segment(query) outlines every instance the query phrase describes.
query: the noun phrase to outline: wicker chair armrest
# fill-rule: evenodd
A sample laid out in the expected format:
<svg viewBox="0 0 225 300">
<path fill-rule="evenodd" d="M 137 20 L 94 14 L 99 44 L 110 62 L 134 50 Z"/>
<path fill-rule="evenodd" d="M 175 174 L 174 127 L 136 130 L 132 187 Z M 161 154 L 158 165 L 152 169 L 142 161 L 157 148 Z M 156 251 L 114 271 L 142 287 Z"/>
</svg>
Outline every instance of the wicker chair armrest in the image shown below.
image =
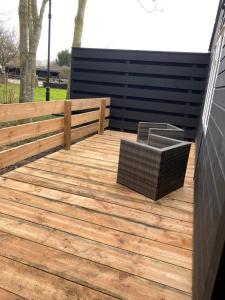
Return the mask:
<svg viewBox="0 0 225 300">
<path fill-rule="evenodd" d="M 148 146 L 152 148 L 158 148 L 158 151 L 162 151 L 163 152 L 167 151 L 171 149 L 179 148 L 179 147 L 187 145 L 191 145 L 191 143 L 189 142 L 184 141 L 167 137 L 154 134 L 149 134 L 148 139 Z"/>
<path fill-rule="evenodd" d="M 168 129 L 154 128 L 150 128 L 148 132 L 148 140 L 149 138 L 149 134 L 153 134 L 162 136 L 175 139 L 183 140 L 184 138 L 184 130 L 179 128 L 173 129 Z"/>
<path fill-rule="evenodd" d="M 122 139 L 121 138 L 120 149 L 121 150 L 122 150 L 126 147 L 128 149 L 132 149 L 137 152 L 142 151 L 146 152 L 147 153 L 155 152 L 159 152 L 160 149 L 156 149 L 158 148 L 150 145 L 140 143 L 133 141 Z"/>
</svg>

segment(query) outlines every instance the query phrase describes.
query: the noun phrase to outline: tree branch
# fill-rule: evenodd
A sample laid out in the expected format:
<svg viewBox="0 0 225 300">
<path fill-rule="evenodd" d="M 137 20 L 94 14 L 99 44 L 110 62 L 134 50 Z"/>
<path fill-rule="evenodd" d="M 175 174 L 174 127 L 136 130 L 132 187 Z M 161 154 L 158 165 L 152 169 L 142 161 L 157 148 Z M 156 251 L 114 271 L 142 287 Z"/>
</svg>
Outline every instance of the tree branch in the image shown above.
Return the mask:
<svg viewBox="0 0 225 300">
<path fill-rule="evenodd" d="M 150 10 L 149 10 L 142 4 L 141 0 L 137 0 L 138 3 L 141 7 L 146 13 L 161 12 L 163 12 L 163 9 L 158 9 L 157 6 L 157 0 L 152 0 L 152 1 L 154 4 L 154 8 Z"/>
<path fill-rule="evenodd" d="M 46 5 L 49 0 L 43 0 L 42 3 L 39 15 L 39 23 L 42 23 L 44 13 Z"/>
</svg>

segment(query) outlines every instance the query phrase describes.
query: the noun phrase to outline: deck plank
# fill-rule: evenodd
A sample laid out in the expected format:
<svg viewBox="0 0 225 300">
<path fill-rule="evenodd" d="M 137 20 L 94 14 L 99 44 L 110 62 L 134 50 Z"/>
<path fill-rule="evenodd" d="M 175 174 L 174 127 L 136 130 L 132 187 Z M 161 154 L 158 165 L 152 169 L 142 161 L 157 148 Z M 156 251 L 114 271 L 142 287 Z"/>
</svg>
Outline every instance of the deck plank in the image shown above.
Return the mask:
<svg viewBox="0 0 225 300">
<path fill-rule="evenodd" d="M 177 246 L 182 248 L 191 249 L 192 245 L 192 236 L 176 232 L 175 233 L 168 230 L 147 226 L 143 224 L 131 222 L 132 221 L 122 218 L 118 218 L 110 214 L 110 212 L 107 214 L 101 214 L 101 218 L 95 216 L 99 216 L 97 212 L 85 209 L 80 209 L 75 204 L 76 210 L 76 218 L 87 222 L 97 224 L 105 227 L 110 228 L 149 239 L 158 241 L 163 243 L 172 245 Z M 30 202 L 37 203 L 35 196 L 40 196 L 54 201 L 58 201 L 69 204 L 79 203 L 79 199 L 82 201 L 81 204 L 84 208 L 85 204 L 83 200 L 87 200 L 82 197 L 71 194 L 68 194 L 60 191 L 56 191 L 44 188 L 39 186 L 39 187 L 9 179 L 0 179 L 0 186 L 5 186 L 5 184 L 12 189 L 16 189 L 18 191 L 22 191 L 32 195 L 32 200 L 29 199 Z M 13 192 L 11 191 L 4 196 L 8 199 L 12 199 Z M 3 195 L 3 191 L 1 189 L 1 195 Z M 18 197 L 15 198 L 19 202 Z"/>
<path fill-rule="evenodd" d="M 157 251 L 157 246 L 160 247 L 160 245 L 148 239 L 140 237 L 113 229 L 105 227 L 78 219 L 73 218 L 41 209 L 29 206 L 23 205 L 19 203 L 11 202 L 1 198 L 1 203 L 0 212 L 11 216 L 20 218 L 24 220 L 47 226 L 51 228 L 60 230 L 69 233 L 81 236 L 82 237 L 93 240 L 112 246 L 147 256 L 149 256 L 152 252 Z M 166 251 L 172 250 L 171 247 L 161 244 L 162 252 L 166 257 Z M 190 254 L 183 259 L 190 268 Z M 176 248 L 174 248 L 173 256 L 176 256 Z M 183 252 L 178 250 L 178 253 Z M 114 218 L 113 221 L 117 221 Z M 124 224 L 128 226 L 128 223 Z"/>
<path fill-rule="evenodd" d="M 70 194 L 76 194 L 80 196 L 83 201 L 82 205 L 86 205 L 85 208 L 95 209 L 102 212 L 109 213 L 113 212 L 117 216 L 121 217 L 121 215 L 125 218 L 130 220 L 134 220 L 135 222 L 161 228 L 163 229 L 190 235 L 192 234 L 192 223 L 176 219 L 166 217 L 150 213 L 141 212 L 113 204 L 103 203 L 97 199 L 104 200 L 107 196 L 114 199 L 114 194 L 113 196 L 109 194 L 107 195 L 100 191 L 90 193 L 90 189 L 86 191 L 82 188 L 63 182 L 63 177 L 57 177 L 57 175 L 53 174 L 46 173 L 44 177 L 33 176 L 33 174 L 40 175 L 45 173 L 41 172 L 42 171 L 36 172 L 32 170 L 22 168 L 17 172 L 14 171 L 7 174 L 6 176 L 11 179 L 24 182 L 38 186 L 42 186 L 53 191 L 61 191 Z M 23 171 L 27 171 L 26 175 Z M 94 202 L 94 204 L 90 204 L 90 202 Z"/>
<path fill-rule="evenodd" d="M 107 131 L 102 136 L 96 135 L 72 146 L 70 151 L 62 150 L 6 174 L 0 178 L 0 266 L 4 271 L 4 278 L 0 278 L 0 296 L 8 293 L 14 299 L 75 299 L 141 299 L 190 300 L 192 291 L 192 242 L 193 220 L 193 200 L 194 146 L 192 145 L 184 187 L 155 202 L 116 183 L 116 176 L 119 150 L 121 138 L 136 140 L 135 134 Z"/>
<path fill-rule="evenodd" d="M 135 229 L 136 224 L 110 215 L 105 215 L 100 213 L 87 211 L 84 209 L 79 208 L 70 204 L 64 203 L 57 201 L 50 200 L 46 198 L 39 197 L 32 195 L 12 190 L 0 188 L 1 197 L 3 205 L 8 203 L 2 200 L 7 199 L 11 201 L 17 202 L 21 204 L 30 206 L 34 208 L 38 208 L 72 218 L 76 218 L 105 226 L 108 228 L 114 228 L 115 230 L 119 228 L 120 232 L 124 229 L 130 225 Z M 164 241 L 163 238 L 161 242 L 152 240 L 150 241 L 146 241 L 146 245 L 149 244 L 148 250 L 145 254 L 156 259 L 159 259 L 166 262 L 170 262 L 175 264 L 181 266 L 191 269 L 191 252 L 187 249 L 183 249 L 169 245 L 163 245 L 163 250 L 161 245 Z M 138 236 L 141 232 L 135 231 L 131 234 Z M 12 212 L 8 211 L 8 216 L 10 213 L 15 215 L 16 211 L 12 209 Z M 6 207 L 2 209 L 2 212 L 7 213 Z M 130 247 L 129 250 L 133 252 L 135 248 Z M 170 234 L 172 236 L 172 232 L 168 232 L 168 236 Z M 114 226 L 110 225 L 112 223 L 116 224 Z M 146 240 L 146 235 L 142 235 Z M 144 229 L 148 227 L 143 227 Z"/>
<path fill-rule="evenodd" d="M 117 299 L 110 296 L 89 288 L 64 279 L 60 276 L 56 276 L 49 273 L 27 265 L 5 257 L 0 256 L 0 266 L 1 270 L 0 283 L 0 287 L 10 291 L 28 299 L 33 299 L 44 300 L 49 299 L 60 300 L 64 299 L 69 300 L 78 300 L 83 299 L 100 300 L 98 299 L 108 300 Z"/>
<path fill-rule="evenodd" d="M 113 187 L 113 191 L 112 189 L 111 192 L 120 191 L 123 196 L 125 191 L 127 196 L 128 194 L 129 197 L 146 200 L 148 202 L 154 202 L 144 196 L 137 193 L 123 186 L 116 184 L 117 172 L 112 172 L 108 170 L 88 167 L 80 164 L 73 161 L 73 164 L 71 164 L 71 157 L 70 160 L 70 164 L 61 160 L 44 158 L 29 164 L 27 167 L 41 170 L 46 171 L 53 173 L 57 173 L 63 175 L 83 179 L 79 182 L 85 182 L 90 184 L 94 181 L 96 186 L 99 182 L 102 187 L 102 184 L 107 187 Z M 192 198 L 187 199 L 183 199 L 179 201 L 183 201 L 192 203 Z M 193 178 L 190 176 L 189 181 Z M 161 205 L 164 205 L 163 201 Z M 116 167 L 117 170 L 117 164 Z"/>
<path fill-rule="evenodd" d="M 191 279 L 191 271 L 186 269 L 156 261 L 146 260 L 146 269 L 140 268 L 136 273 L 137 276 L 132 275 L 135 271 L 135 264 L 129 269 L 129 263 L 126 272 L 118 269 L 114 267 L 110 267 L 79 256 L 70 254 L 67 252 L 49 247 L 6 233 L 0 231 L 0 256 L 6 257 L 22 263 L 70 280 L 79 284 L 84 285 L 115 297 L 124 297 L 131 298 L 136 290 L 136 294 L 135 299 L 141 299 L 142 295 L 150 294 L 151 289 L 156 288 L 156 290 L 161 290 L 161 284 L 189 293 L 191 292 L 190 277 Z M 114 254 L 107 257 L 111 265 L 114 265 L 115 261 L 122 259 L 128 263 L 125 258 Z M 134 257 L 133 261 L 141 266 L 144 261 Z"/>
<path fill-rule="evenodd" d="M 8 291 L 1 288 L 0 289 L 0 299 L 3 300 L 26 300 L 26 298 L 20 296 Z"/>
<path fill-rule="evenodd" d="M 7 178 L 16 179 L 23 182 L 27 182 L 33 185 L 42 186 L 48 189 L 57 190 L 64 192 L 78 195 L 86 199 L 85 204 L 83 200 L 82 206 L 86 204 L 88 208 L 107 213 L 112 213 L 118 216 L 122 216 L 125 218 L 134 219 L 134 221 L 152 226 L 160 227 L 166 229 L 187 234 L 192 234 L 192 228 L 191 217 L 186 221 L 183 220 L 191 214 L 186 214 L 179 210 L 181 217 L 179 217 L 177 211 L 163 206 L 159 210 L 155 209 L 154 213 L 150 212 L 150 209 L 147 214 L 144 210 L 138 212 L 137 208 L 134 210 L 125 205 L 125 201 L 121 193 L 114 194 L 112 190 L 100 185 L 95 189 L 93 189 L 93 185 L 83 184 L 76 179 L 57 174 L 24 167 L 15 172 L 8 173 Z M 158 206 L 152 204 L 152 211 Z M 120 200 L 120 202 L 116 202 L 115 198 Z M 170 211 L 167 216 L 166 210 Z M 96 205 L 89 204 L 88 203 L 92 203 Z"/>
</svg>

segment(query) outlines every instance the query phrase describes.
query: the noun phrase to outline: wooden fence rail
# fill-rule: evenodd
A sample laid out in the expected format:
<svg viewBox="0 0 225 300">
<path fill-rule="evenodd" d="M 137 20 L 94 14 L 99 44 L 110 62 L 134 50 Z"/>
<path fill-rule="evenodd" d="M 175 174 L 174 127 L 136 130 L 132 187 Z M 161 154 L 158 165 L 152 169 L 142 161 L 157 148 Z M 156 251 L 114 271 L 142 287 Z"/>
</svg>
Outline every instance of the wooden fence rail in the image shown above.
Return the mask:
<svg viewBox="0 0 225 300">
<path fill-rule="evenodd" d="M 7 146 L 7 149 L 0 152 L 0 168 L 7 167 L 30 157 L 63 145 L 66 150 L 70 149 L 71 143 L 77 140 L 96 132 L 103 134 L 105 128 L 109 125 L 108 118 L 110 113 L 109 109 L 111 98 L 94 98 L 92 99 L 81 99 L 62 101 L 43 102 L 35 103 L 13 104 L 4 104 L 0 105 L 0 124 L 5 123 L 8 126 L 0 129 L 0 146 Z M 23 122 L 20 120 L 26 120 L 30 123 L 10 126 L 11 121 L 18 121 Z M 37 120 L 33 122 L 32 118 L 38 118 L 51 115 L 54 118 L 46 120 Z M 13 144 L 29 139 L 36 139 L 31 141 L 18 146 Z"/>
</svg>

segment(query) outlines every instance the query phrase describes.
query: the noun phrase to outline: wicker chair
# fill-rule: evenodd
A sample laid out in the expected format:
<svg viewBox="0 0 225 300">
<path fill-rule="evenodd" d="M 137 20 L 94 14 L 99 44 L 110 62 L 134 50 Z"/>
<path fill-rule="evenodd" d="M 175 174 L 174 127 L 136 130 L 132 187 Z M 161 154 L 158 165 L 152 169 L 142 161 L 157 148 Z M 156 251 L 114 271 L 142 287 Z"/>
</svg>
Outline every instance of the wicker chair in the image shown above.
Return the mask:
<svg viewBox="0 0 225 300">
<path fill-rule="evenodd" d="M 138 129 L 137 142 L 148 144 L 148 138 L 149 134 L 153 134 L 167 137 L 175 139 L 183 140 L 184 138 L 184 130 L 181 129 L 173 125 L 166 123 L 162 123 L 144 122 L 139 122 Z"/>
<path fill-rule="evenodd" d="M 148 145 L 126 140 L 121 140 L 120 152 L 118 169 L 117 182 L 134 190 L 154 200 L 156 200 L 183 186 L 187 164 L 191 143 L 151 134 L 148 140 Z"/>
</svg>

